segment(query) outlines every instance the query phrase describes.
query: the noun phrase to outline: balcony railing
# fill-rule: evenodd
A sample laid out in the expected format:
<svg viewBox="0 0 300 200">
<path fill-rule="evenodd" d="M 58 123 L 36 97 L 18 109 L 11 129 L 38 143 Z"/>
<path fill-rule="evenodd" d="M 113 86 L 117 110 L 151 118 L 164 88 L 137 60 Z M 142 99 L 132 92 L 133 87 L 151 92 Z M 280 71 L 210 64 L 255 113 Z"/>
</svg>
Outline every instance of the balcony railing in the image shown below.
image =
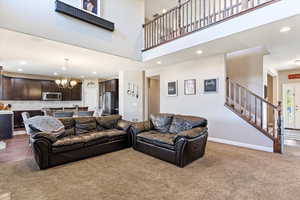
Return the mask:
<svg viewBox="0 0 300 200">
<path fill-rule="evenodd" d="M 189 0 L 183 3 L 179 1 L 179 5 L 154 19 L 143 25 L 144 29 L 144 51 L 158 46 L 165 43 L 181 37 L 194 32 L 201 30 L 210 26 L 224 21 L 259 8 L 273 3 L 280 0 Z"/>
</svg>

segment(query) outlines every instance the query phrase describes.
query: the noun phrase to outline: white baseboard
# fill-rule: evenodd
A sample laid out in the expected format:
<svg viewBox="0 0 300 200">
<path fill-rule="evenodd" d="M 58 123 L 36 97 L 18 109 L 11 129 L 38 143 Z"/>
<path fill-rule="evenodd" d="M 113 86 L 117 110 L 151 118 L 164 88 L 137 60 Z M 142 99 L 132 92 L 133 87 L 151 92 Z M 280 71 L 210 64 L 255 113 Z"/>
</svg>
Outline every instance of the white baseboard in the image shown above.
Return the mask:
<svg viewBox="0 0 300 200">
<path fill-rule="evenodd" d="M 210 141 L 220 143 L 227 144 L 231 145 L 236 146 L 247 148 L 257 150 L 268 152 L 273 152 L 273 148 L 271 147 L 260 146 L 251 144 L 243 143 L 229 140 L 223 139 L 218 138 L 208 137 L 208 141 Z"/>
</svg>

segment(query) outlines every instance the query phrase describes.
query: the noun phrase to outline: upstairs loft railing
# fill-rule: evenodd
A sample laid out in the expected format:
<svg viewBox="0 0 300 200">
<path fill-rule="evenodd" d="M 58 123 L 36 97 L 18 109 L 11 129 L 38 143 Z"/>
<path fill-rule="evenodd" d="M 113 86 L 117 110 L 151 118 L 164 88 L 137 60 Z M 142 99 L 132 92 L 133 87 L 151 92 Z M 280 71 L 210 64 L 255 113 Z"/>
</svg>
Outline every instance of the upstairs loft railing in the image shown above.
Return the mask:
<svg viewBox="0 0 300 200">
<path fill-rule="evenodd" d="M 178 6 L 172 9 L 150 21 L 143 25 L 144 29 L 144 51 L 158 46 L 165 43 L 181 37 L 194 32 L 208 27 L 214 24 L 227 20 L 258 8 L 266 6 L 280 0 L 188 0 L 182 4 L 180 0 Z"/>
<path fill-rule="evenodd" d="M 226 85 L 226 101 L 225 105 L 231 110 L 242 118 L 272 140 L 274 144 L 274 152 L 278 153 L 282 153 L 282 147 L 283 143 L 282 134 L 283 129 L 282 126 L 282 106 L 281 102 L 278 102 L 278 105 L 274 105 L 261 97 L 252 92 L 246 88 L 235 82 L 227 78 Z"/>
</svg>

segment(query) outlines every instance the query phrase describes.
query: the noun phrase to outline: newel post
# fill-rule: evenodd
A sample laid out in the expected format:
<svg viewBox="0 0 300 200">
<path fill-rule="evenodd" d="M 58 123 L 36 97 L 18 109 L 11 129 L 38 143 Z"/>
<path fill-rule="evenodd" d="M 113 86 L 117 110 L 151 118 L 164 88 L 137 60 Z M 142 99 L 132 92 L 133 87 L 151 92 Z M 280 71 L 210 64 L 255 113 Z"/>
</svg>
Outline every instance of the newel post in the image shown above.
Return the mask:
<svg viewBox="0 0 300 200">
<path fill-rule="evenodd" d="M 275 142 L 274 143 L 274 152 L 279 153 L 283 153 L 284 145 L 284 139 L 282 123 L 283 119 L 282 118 L 282 103 L 280 100 L 278 103 L 277 109 L 278 113 L 277 126 L 277 137 Z"/>
</svg>

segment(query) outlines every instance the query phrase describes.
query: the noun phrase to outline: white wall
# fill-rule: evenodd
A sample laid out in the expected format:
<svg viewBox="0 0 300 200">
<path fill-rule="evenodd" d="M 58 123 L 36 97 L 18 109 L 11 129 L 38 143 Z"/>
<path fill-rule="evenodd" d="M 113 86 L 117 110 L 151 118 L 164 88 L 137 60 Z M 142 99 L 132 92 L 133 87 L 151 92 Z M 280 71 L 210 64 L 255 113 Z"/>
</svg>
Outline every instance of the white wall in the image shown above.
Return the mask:
<svg viewBox="0 0 300 200">
<path fill-rule="evenodd" d="M 247 88 L 251 91 L 260 96 L 263 97 L 264 92 L 264 84 L 267 84 L 267 74 L 264 69 L 263 62 L 263 57 L 266 53 L 265 48 L 258 48 L 248 49 L 231 53 L 226 55 L 226 67 L 227 77 L 243 86 Z"/>
<path fill-rule="evenodd" d="M 102 17 L 115 23 L 115 32 L 111 32 L 68 16 L 55 12 L 55 0 L 28 0 L 24 1 L 16 0 L 11 0 L 7 1 L 0 1 L 0 27 L 25 33 L 37 36 L 82 47 L 130 58 L 140 60 L 141 56 L 142 42 L 142 25 L 144 21 L 144 0 L 101 0 L 101 7 Z M 78 8 L 80 0 L 62 0 L 71 4 Z"/>
<path fill-rule="evenodd" d="M 123 119 L 131 121 L 143 121 L 144 119 L 144 110 L 145 100 L 144 96 L 145 86 L 145 72 L 143 71 L 123 71 L 119 72 L 119 114 L 123 116 Z M 132 84 L 136 85 L 135 86 L 135 90 L 136 92 L 138 87 L 138 98 L 135 96 L 130 95 L 127 93 L 129 82 L 130 83 L 132 88 Z"/>
<path fill-rule="evenodd" d="M 83 98 L 83 105 L 89 107 L 89 110 L 93 110 L 96 111 L 99 107 L 99 88 L 98 79 L 91 79 L 87 80 L 84 80 L 83 83 L 83 92 L 82 90 Z"/>
<path fill-rule="evenodd" d="M 208 118 L 209 137 L 217 140 L 234 142 L 236 144 L 242 143 L 249 147 L 272 151 L 273 145 L 272 141 L 228 109 L 224 106 L 225 100 L 225 80 L 226 76 L 225 69 L 225 59 L 224 55 L 219 55 L 214 57 L 199 59 L 177 64 L 170 67 L 161 68 L 160 70 L 151 71 L 147 71 L 147 76 L 160 75 L 160 86 L 161 90 L 160 97 L 160 111 L 163 113 L 169 113 L 193 115 Z M 211 94 L 203 94 L 203 79 L 218 78 L 219 80 L 219 92 Z M 197 79 L 197 94 L 192 96 L 184 96 L 184 79 Z M 167 81 L 178 80 L 179 85 L 178 87 L 179 93 L 178 97 L 167 97 Z"/>
</svg>

